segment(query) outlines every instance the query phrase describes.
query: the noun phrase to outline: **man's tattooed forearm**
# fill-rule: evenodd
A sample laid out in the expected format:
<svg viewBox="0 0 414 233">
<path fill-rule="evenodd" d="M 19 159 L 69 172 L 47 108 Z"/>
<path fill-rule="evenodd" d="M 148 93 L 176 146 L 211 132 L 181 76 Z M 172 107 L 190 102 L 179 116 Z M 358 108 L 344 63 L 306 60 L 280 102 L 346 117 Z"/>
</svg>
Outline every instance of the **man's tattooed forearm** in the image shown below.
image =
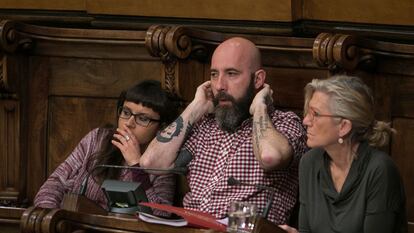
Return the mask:
<svg viewBox="0 0 414 233">
<path fill-rule="evenodd" d="M 269 120 L 267 117 L 261 116 L 260 116 L 258 121 L 254 121 L 253 124 L 253 132 L 255 139 L 255 145 L 259 150 L 259 140 L 263 138 L 265 134 L 266 131 L 271 128 L 269 124 Z"/>
<path fill-rule="evenodd" d="M 179 136 L 183 128 L 183 119 L 180 115 L 177 119 L 164 129 L 162 131 L 158 132 L 156 137 L 157 141 L 164 143 L 168 143 L 169 142 L 175 137 Z"/>
<path fill-rule="evenodd" d="M 260 151 L 259 142 L 258 127 L 259 122 L 253 121 L 253 127 L 254 147 L 256 150 Z"/>
</svg>

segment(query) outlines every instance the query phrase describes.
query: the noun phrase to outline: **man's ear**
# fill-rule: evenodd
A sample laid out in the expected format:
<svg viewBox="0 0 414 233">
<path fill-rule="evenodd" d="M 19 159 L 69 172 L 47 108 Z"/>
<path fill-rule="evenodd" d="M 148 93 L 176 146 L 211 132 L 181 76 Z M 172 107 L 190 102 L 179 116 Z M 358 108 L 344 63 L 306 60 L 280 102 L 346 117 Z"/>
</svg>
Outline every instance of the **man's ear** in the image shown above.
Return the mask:
<svg viewBox="0 0 414 233">
<path fill-rule="evenodd" d="M 255 72 L 254 81 L 254 83 L 255 89 L 259 89 L 262 88 L 265 82 L 266 76 L 266 72 L 262 69 L 260 69 Z"/>
<path fill-rule="evenodd" d="M 339 135 L 340 137 L 344 137 L 344 136 L 349 134 L 351 132 L 352 126 L 352 122 L 350 120 L 346 119 L 341 119 L 341 121 L 339 127 L 340 127 L 339 131 Z"/>
</svg>

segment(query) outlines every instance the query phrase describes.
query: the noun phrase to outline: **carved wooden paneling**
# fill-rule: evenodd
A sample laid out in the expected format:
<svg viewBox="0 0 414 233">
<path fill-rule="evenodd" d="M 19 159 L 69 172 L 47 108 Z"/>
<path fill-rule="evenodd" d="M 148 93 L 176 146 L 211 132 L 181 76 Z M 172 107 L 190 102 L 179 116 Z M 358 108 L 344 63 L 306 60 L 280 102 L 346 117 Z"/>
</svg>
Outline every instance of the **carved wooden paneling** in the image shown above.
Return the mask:
<svg viewBox="0 0 414 233">
<path fill-rule="evenodd" d="M 267 75 L 266 82 L 270 84 L 274 92 L 273 98 L 275 105 L 280 108 L 296 110 L 303 111 L 304 96 L 303 91 L 306 84 L 315 78 L 327 78 L 329 73 L 325 70 L 319 70 L 315 69 L 313 70 L 303 69 L 295 68 L 297 69 L 289 68 L 265 68 Z"/>
<path fill-rule="evenodd" d="M 180 62 L 177 68 L 177 78 L 179 85 L 179 93 L 183 100 L 187 102 L 187 103 L 193 99 L 197 88 L 200 84 L 210 79 L 210 65 L 208 64 L 201 63 L 198 61 L 192 60 L 188 60 L 184 62 Z"/>
<path fill-rule="evenodd" d="M 161 80 L 162 68 L 162 64 L 154 60 L 129 60 L 85 59 L 69 57 L 52 57 L 44 61 L 49 64 L 49 74 L 51 78 L 49 80 L 49 95 L 56 95 L 80 96 L 103 97 L 118 97 L 121 92 L 127 87 L 131 87 L 141 80 L 146 79 Z"/>
<path fill-rule="evenodd" d="M 405 189 L 407 198 L 407 206 L 408 220 L 414 225 L 414 187 L 413 183 L 414 171 L 414 162 L 413 158 L 414 150 L 413 138 L 414 132 L 414 119 L 400 118 L 395 118 L 393 121 L 393 126 L 398 132 L 392 139 L 392 158 L 396 163 L 399 169 L 403 179 L 405 185 Z"/>
<path fill-rule="evenodd" d="M 0 158 L 2 162 L 0 166 L 0 204 L 8 206 L 20 206 L 22 200 L 25 196 L 25 179 L 24 175 L 25 167 L 25 160 L 22 154 L 25 150 L 22 146 L 25 135 L 21 135 L 24 123 L 20 122 L 22 114 L 21 107 L 26 105 L 19 102 L 19 95 L 26 85 L 20 85 L 20 74 L 22 65 L 25 63 L 23 58 L 17 63 L 18 57 L 12 53 L 30 48 L 31 40 L 24 36 L 18 34 L 17 24 L 11 21 L 5 20 L 0 20 Z"/>
<path fill-rule="evenodd" d="M 21 208 L 0 207 L 0 232 L 9 233 L 20 233 L 20 219 L 25 209 Z"/>
<path fill-rule="evenodd" d="M 395 89 L 390 87 L 394 87 L 395 78 L 387 75 L 382 75 L 374 74 L 371 78 L 371 87 L 373 91 L 374 99 L 376 106 L 376 119 L 388 122 L 392 122 L 392 115 L 395 114 L 392 109 L 394 104 L 394 98 L 393 94 Z"/>
<path fill-rule="evenodd" d="M 5 9 L 9 8 L 10 9 L 23 9 L 28 10 L 26 9 L 48 10 L 68 10 L 75 11 L 84 10 L 85 8 L 86 0 L 73 0 L 69 1 L 61 0 L 50 1 L 46 0 L 21 0 L 17 1 L 13 0 L 3 0 L 1 1 L 0 2 L 0 8 Z"/>
<path fill-rule="evenodd" d="M 26 187 L 27 191 L 26 196 L 31 201 L 46 178 L 45 174 L 47 142 L 47 117 L 48 95 L 49 86 L 48 83 L 48 79 L 50 76 L 48 63 L 43 61 L 48 59 L 47 58 L 39 59 L 36 57 L 30 57 L 29 66 L 27 81 L 29 88 L 27 91 L 27 114 L 23 121 L 26 121 L 27 127 L 26 133 L 28 138 L 26 146 L 27 150 L 27 154 L 23 155 L 27 157 L 27 168 L 26 172 L 27 180 Z"/>
<path fill-rule="evenodd" d="M 414 118 L 414 76 L 410 77 L 404 76 L 395 76 L 393 82 L 393 86 L 394 94 L 393 98 L 394 100 L 392 104 L 392 109 L 393 115 L 398 116 L 405 117 Z"/>
<path fill-rule="evenodd" d="M 47 175 L 50 175 L 59 164 L 64 161 L 77 145 L 81 139 L 92 129 L 103 126 L 104 124 L 109 123 L 116 126 L 116 98 L 111 99 L 95 98 L 65 97 L 52 97 L 49 101 L 48 116 L 49 120 L 48 125 L 48 158 Z"/>
<path fill-rule="evenodd" d="M 124 0 L 122 5 L 115 0 L 88 0 L 88 12 L 95 14 L 137 15 L 140 16 L 159 16 L 168 17 L 191 18 L 202 18 L 236 20 L 248 20 L 275 21 L 290 22 L 296 20 L 292 18 L 292 1 L 298 0 L 282 0 L 278 1 L 266 0 L 252 1 L 254 0 L 234 1 L 228 1 L 212 0 L 208 1 L 196 0 L 175 0 L 174 2 L 166 0 L 143 0 L 139 1 L 129 0 Z M 237 11 L 233 10 L 222 10 L 225 9 L 234 9 L 237 5 Z"/>
<path fill-rule="evenodd" d="M 379 1 L 371 0 L 362 1 L 356 0 L 339 1 L 321 0 L 304 0 L 303 5 L 304 13 L 303 17 L 307 19 L 316 20 L 348 22 L 380 24 L 397 25 L 414 25 L 414 20 L 411 13 L 414 12 L 414 3 L 410 0 L 400 0 L 396 5 L 394 1 L 383 0 Z"/>
<path fill-rule="evenodd" d="M 414 7 L 411 0 L 400 0 L 397 5 L 392 1 L 376 1 L 372 0 L 362 1 L 355 0 L 343 1 L 315 0 L 283 0 L 279 1 L 265 0 L 254 1 L 248 0 L 241 2 L 237 0 L 227 1 L 213 0 L 207 1 L 195 0 L 177 0 L 173 2 L 166 0 L 144 0 L 138 1 L 130 0 L 119 2 L 115 0 L 73 0 L 69 1 L 61 0 L 52 1 L 44 0 L 2 0 L 0 3 L 0 9 L 43 10 L 55 10 L 81 12 L 93 15 L 99 14 L 104 15 L 122 15 L 135 16 L 204 19 L 244 20 L 274 22 L 292 22 L 296 20 L 304 19 L 337 22 L 349 22 L 373 24 L 396 25 L 414 25 L 411 14 L 414 10 Z M 222 10 L 225 9 L 233 9 L 236 5 L 238 10 Z"/>
<path fill-rule="evenodd" d="M 19 105 L 18 101 L 12 100 L 2 100 L 0 103 L 0 161 L 2 161 L 0 164 L 0 203 L 7 204 L 7 201 L 16 202 L 18 198 L 21 184 L 19 179 L 21 166 L 20 147 L 19 139 L 20 125 Z"/>
</svg>

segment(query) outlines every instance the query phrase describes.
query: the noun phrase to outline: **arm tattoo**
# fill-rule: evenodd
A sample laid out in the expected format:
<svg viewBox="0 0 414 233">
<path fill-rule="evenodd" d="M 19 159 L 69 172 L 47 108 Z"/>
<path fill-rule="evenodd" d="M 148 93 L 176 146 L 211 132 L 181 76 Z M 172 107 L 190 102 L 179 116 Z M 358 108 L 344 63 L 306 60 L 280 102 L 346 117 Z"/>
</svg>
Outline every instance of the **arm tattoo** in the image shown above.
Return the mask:
<svg viewBox="0 0 414 233">
<path fill-rule="evenodd" d="M 260 148 L 259 145 L 259 140 L 263 138 L 265 134 L 266 131 L 271 128 L 269 125 L 269 119 L 263 116 L 260 116 L 259 121 L 254 121 L 253 124 L 254 124 L 253 128 L 253 132 L 255 140 L 255 146 L 258 150 Z"/>
<path fill-rule="evenodd" d="M 177 119 L 164 129 L 162 131 L 158 132 L 156 137 L 157 141 L 164 143 L 166 143 L 170 142 L 173 138 L 173 137 L 177 137 L 181 132 L 183 128 L 183 119 L 180 115 Z"/>
<path fill-rule="evenodd" d="M 184 149 L 179 152 L 177 157 L 174 163 L 174 166 L 175 168 L 180 167 L 185 167 L 189 164 L 193 157 L 191 153 L 186 149 Z"/>
<path fill-rule="evenodd" d="M 157 133 L 156 139 L 160 142 L 166 143 L 172 140 L 173 138 L 174 137 L 179 136 L 183 128 L 183 119 L 180 115 L 176 120 L 163 130 Z M 188 134 L 191 132 L 192 128 L 192 123 L 191 125 L 189 121 L 188 124 L 185 130 L 185 133 L 184 138 L 187 138 Z"/>
</svg>

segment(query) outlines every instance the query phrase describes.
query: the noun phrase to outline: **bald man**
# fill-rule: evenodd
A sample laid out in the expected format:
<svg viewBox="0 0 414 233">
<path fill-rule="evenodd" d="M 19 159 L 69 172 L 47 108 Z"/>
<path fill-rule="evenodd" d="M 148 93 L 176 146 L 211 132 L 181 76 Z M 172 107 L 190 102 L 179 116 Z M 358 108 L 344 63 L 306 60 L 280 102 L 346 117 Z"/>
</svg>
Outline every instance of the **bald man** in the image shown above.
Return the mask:
<svg viewBox="0 0 414 233">
<path fill-rule="evenodd" d="M 288 222 L 292 209 L 296 202 L 298 190 L 298 163 L 301 156 L 306 151 L 305 131 L 298 116 L 291 112 L 284 112 L 274 109 L 272 99 L 273 90 L 265 83 L 266 73 L 262 68 L 260 51 L 251 41 L 238 37 L 225 40 L 214 51 L 211 62 L 210 81 L 205 82 L 198 87 L 194 98 L 176 121 L 172 137 L 165 137 L 162 131 L 156 136 L 140 159 L 140 165 L 144 167 L 165 168 L 188 166 L 189 172 L 187 177 L 190 190 L 184 198 L 183 207 L 208 212 L 219 218 L 225 217 L 231 201 L 244 201 L 256 204 L 259 210 L 264 210 L 271 195 L 270 190 L 260 190 L 251 186 L 231 186 L 226 182 L 231 176 L 244 183 L 273 187 L 275 191 L 267 218 L 278 225 Z"/>
</svg>

